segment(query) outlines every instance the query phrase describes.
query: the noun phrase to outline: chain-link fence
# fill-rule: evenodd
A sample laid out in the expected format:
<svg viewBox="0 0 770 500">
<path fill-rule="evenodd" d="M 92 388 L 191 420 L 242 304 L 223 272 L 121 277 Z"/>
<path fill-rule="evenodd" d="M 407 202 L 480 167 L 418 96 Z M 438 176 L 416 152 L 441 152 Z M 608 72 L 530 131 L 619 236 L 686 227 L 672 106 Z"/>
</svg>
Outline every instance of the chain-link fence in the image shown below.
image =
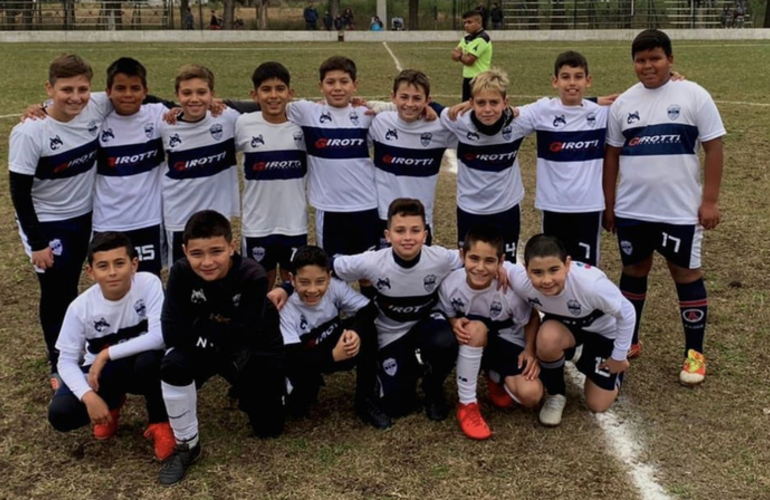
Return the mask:
<svg viewBox="0 0 770 500">
<path fill-rule="evenodd" d="M 47 1 L 17 0 L 0 0 L 0 29 L 5 30 L 109 30 L 132 29 L 159 29 L 169 27 L 169 0 L 148 2 L 144 1 L 122 1 L 118 0 L 101 2 L 77 2 L 73 0 Z"/>
</svg>

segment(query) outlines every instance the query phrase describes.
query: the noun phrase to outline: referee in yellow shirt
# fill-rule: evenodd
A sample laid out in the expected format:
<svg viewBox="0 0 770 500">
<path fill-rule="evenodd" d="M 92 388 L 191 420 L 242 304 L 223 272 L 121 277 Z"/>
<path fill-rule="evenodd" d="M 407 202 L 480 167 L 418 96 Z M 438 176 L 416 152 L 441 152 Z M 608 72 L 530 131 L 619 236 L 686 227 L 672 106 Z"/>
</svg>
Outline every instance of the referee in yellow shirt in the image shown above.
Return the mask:
<svg viewBox="0 0 770 500">
<path fill-rule="evenodd" d="M 471 96 L 471 89 L 470 82 L 477 74 L 490 69 L 492 56 L 492 43 L 490 37 L 483 28 L 482 14 L 477 11 L 468 11 L 462 15 L 464 28 L 467 34 L 452 52 L 452 60 L 463 64 L 462 101 L 468 101 Z"/>
</svg>

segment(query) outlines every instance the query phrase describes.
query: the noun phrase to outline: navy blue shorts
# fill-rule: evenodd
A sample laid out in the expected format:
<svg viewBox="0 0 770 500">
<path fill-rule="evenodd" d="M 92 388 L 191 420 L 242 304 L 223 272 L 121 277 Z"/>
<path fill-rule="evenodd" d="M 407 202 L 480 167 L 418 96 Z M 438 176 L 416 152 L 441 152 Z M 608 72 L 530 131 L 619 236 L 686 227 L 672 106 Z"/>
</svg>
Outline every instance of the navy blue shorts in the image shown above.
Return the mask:
<svg viewBox="0 0 770 500">
<path fill-rule="evenodd" d="M 544 234 L 555 237 L 563 242 L 570 257 L 574 260 L 598 267 L 600 248 L 600 237 L 602 212 L 563 213 L 548 211 L 542 211 L 542 228 Z"/>
<path fill-rule="evenodd" d="M 297 250 L 302 247 L 307 245 L 307 234 L 294 236 L 278 235 L 272 235 L 265 237 L 244 237 L 242 243 L 243 255 L 252 258 L 261 264 L 268 272 L 276 269 L 276 265 L 280 266 L 281 270 L 290 271 L 294 271 L 291 262 L 293 257 Z"/>
<path fill-rule="evenodd" d="M 387 228 L 387 220 L 378 219 L 378 224 L 377 233 L 379 237 L 378 249 L 387 248 L 391 246 L 387 241 L 385 237 L 384 232 Z M 432 229 L 430 225 L 426 225 L 427 232 L 427 236 L 425 244 L 429 246 L 432 244 Z"/>
<path fill-rule="evenodd" d="M 316 210 L 316 237 L 317 243 L 331 257 L 338 255 L 353 255 L 378 248 L 379 236 L 377 232 L 379 218 L 377 208 L 369 210 L 354 212 L 332 212 Z"/>
<path fill-rule="evenodd" d="M 622 264 L 626 266 L 638 263 L 650 257 L 656 251 L 677 266 L 687 269 L 697 269 L 701 267 L 701 248 L 703 237 L 703 228 L 699 225 L 679 225 L 620 218 L 616 217 L 615 222 Z"/>
<path fill-rule="evenodd" d="M 520 346 L 506 340 L 490 332 L 487 343 L 483 356 L 482 363 L 483 368 L 497 372 L 501 377 L 501 383 L 507 377 L 521 375 L 526 367 L 526 364 L 520 369 L 518 366 L 518 358 L 524 349 Z"/>
<path fill-rule="evenodd" d="M 514 263 L 516 262 L 516 250 L 520 234 L 521 222 L 520 207 L 518 204 L 513 207 L 503 212 L 492 214 L 472 214 L 464 211 L 458 207 L 457 212 L 458 242 L 458 246 L 462 248 L 465 236 L 470 229 L 477 225 L 484 224 L 489 225 L 496 228 L 503 237 L 505 246 L 505 260 Z"/>
<path fill-rule="evenodd" d="M 155 225 L 149 227 L 126 231 L 120 231 L 129 237 L 135 249 L 139 262 L 138 271 L 150 272 L 160 277 L 162 265 L 162 249 L 161 245 L 162 235 L 161 225 Z M 101 232 L 94 231 L 94 237 Z"/>
</svg>

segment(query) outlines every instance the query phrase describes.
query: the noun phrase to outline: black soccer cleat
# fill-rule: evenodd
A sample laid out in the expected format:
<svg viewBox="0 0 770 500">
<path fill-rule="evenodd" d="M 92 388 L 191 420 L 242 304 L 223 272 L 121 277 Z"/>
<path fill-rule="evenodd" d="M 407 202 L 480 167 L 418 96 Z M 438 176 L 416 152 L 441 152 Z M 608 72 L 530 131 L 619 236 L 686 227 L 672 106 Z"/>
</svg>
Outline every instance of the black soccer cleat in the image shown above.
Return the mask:
<svg viewBox="0 0 770 500">
<path fill-rule="evenodd" d="M 392 419 L 380 406 L 375 400 L 370 397 L 364 397 L 356 399 L 354 406 L 355 412 L 363 422 L 370 424 L 375 428 L 384 430 L 390 428 L 392 425 Z"/>
<path fill-rule="evenodd" d="M 192 448 L 187 444 L 177 444 L 173 454 L 163 464 L 159 472 L 159 481 L 161 485 L 170 486 L 179 482 L 185 477 L 187 470 L 199 457 L 201 453 L 201 447 L 199 442 Z"/>
<path fill-rule="evenodd" d="M 429 420 L 436 421 L 443 421 L 449 416 L 449 407 L 443 393 L 440 393 L 439 395 L 428 398 L 426 398 L 425 405 L 425 413 Z"/>
</svg>

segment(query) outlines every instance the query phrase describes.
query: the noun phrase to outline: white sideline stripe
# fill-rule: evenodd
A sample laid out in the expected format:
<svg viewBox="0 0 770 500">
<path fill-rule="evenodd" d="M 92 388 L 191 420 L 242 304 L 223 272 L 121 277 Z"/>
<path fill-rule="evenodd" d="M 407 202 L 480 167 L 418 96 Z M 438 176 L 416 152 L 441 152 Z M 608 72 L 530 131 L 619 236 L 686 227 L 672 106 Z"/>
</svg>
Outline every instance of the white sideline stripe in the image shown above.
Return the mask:
<svg viewBox="0 0 770 500">
<path fill-rule="evenodd" d="M 742 44 L 738 43 L 728 44 L 686 44 L 676 43 L 676 49 L 687 48 L 724 48 L 757 47 L 768 47 L 768 43 L 750 43 Z M 538 41 L 504 40 L 499 41 L 497 39 L 495 43 L 516 43 L 517 45 L 526 44 L 526 50 L 542 50 L 553 51 L 564 50 L 565 45 L 553 46 L 547 46 Z M 626 47 L 608 43 L 605 45 L 580 45 L 581 50 L 590 50 L 606 49 L 627 51 Z M 447 51 L 446 46 L 440 47 L 433 46 L 429 47 L 420 47 L 419 51 Z M 455 43 L 451 41 L 436 41 L 432 43 L 442 43 L 448 45 Z M 412 42 L 402 42 L 405 43 L 414 43 Z M 565 44 L 569 43 L 565 41 Z"/>
<path fill-rule="evenodd" d="M 395 64 L 396 68 L 399 72 L 403 70 L 403 69 L 399 61 L 386 42 L 382 42 L 383 45 L 388 52 L 392 58 Z"/>
</svg>

